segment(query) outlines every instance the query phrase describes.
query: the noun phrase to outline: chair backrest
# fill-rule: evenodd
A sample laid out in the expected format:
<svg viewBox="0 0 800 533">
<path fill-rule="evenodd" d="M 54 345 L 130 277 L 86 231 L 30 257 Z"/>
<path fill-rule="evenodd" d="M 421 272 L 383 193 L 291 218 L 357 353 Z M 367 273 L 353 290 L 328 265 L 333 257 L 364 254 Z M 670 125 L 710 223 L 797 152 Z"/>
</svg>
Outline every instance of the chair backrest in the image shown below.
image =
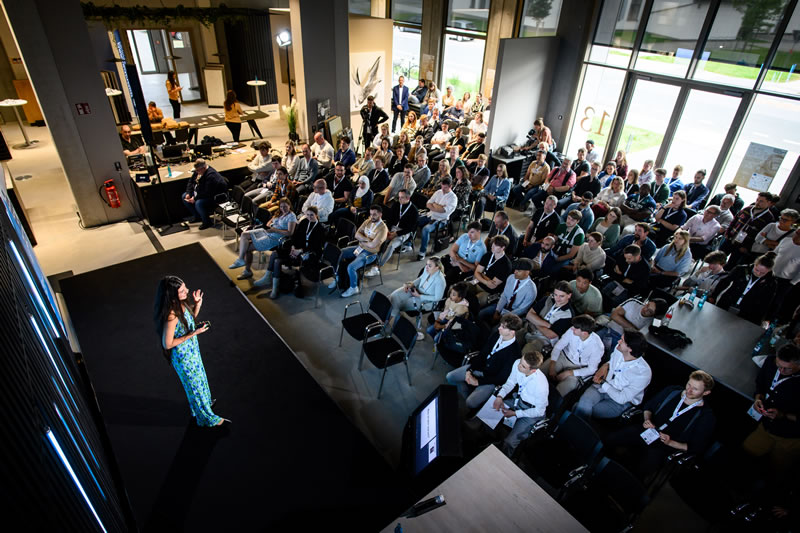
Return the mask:
<svg viewBox="0 0 800 533">
<path fill-rule="evenodd" d="M 241 212 L 243 215 L 252 216 L 254 209 L 253 199 L 247 196 L 243 196 L 241 203 Z"/>
<path fill-rule="evenodd" d="M 267 222 L 272 216 L 271 212 L 267 209 L 258 207 L 256 211 L 255 218 L 262 224 Z"/>
<path fill-rule="evenodd" d="M 355 236 L 357 229 L 352 221 L 344 217 L 339 219 L 337 223 L 335 235 L 337 239 L 342 237 L 346 237 L 352 240 Z"/>
<path fill-rule="evenodd" d="M 693 209 L 689 208 L 684 208 L 687 218 L 687 220 L 697 214 L 697 211 Z"/>
<path fill-rule="evenodd" d="M 566 443 L 574 450 L 576 459 L 581 462 L 587 464 L 592 463 L 602 450 L 603 445 L 599 436 L 589 423 L 569 411 L 566 411 L 559 421 L 554 434 L 556 438 Z"/>
<path fill-rule="evenodd" d="M 385 323 L 389 318 L 391 314 L 392 306 L 391 300 L 381 292 L 377 291 L 373 291 L 370 301 L 368 310 L 383 322 Z"/>
<path fill-rule="evenodd" d="M 338 264 L 342 251 L 336 245 L 331 243 L 327 243 L 324 248 L 321 260 L 323 263 L 334 267 Z"/>
<path fill-rule="evenodd" d="M 649 502 L 646 488 L 639 479 L 618 463 L 604 456 L 595 467 L 591 483 L 594 494 L 603 494 L 619 506 L 621 511 L 630 518 L 640 513 Z"/>
<path fill-rule="evenodd" d="M 191 136 L 190 133 L 190 128 L 182 128 L 174 130 L 175 137 L 178 142 L 188 142 Z"/>
<path fill-rule="evenodd" d="M 420 193 L 414 192 L 411 198 L 411 202 L 418 210 L 423 209 L 427 209 L 428 198 L 424 195 Z"/>
<path fill-rule="evenodd" d="M 242 202 L 242 198 L 245 196 L 245 192 L 243 188 L 237 185 L 233 187 L 233 193 L 232 195 L 233 201 L 239 204 Z"/>
<path fill-rule="evenodd" d="M 411 352 L 417 340 L 417 332 L 415 326 L 407 319 L 401 316 L 398 316 L 392 329 L 392 333 L 403 346 L 408 354 Z"/>
<path fill-rule="evenodd" d="M 153 130 L 152 133 L 153 140 L 154 144 L 159 145 L 164 144 L 165 140 L 165 137 L 162 131 L 157 130 Z"/>
</svg>

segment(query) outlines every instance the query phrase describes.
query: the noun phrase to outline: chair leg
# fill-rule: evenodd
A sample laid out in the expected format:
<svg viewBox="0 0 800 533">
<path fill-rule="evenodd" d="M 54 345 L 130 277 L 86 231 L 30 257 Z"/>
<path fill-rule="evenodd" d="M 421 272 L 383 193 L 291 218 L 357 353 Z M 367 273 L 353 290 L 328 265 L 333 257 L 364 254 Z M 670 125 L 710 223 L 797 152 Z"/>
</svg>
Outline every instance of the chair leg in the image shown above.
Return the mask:
<svg viewBox="0 0 800 533">
<path fill-rule="evenodd" d="M 434 348 L 434 356 L 431 368 L 431 370 L 433 370 L 435 366 L 436 361 L 438 358 L 439 354 L 438 350 L 435 345 Z"/>
<path fill-rule="evenodd" d="M 383 285 L 382 272 L 382 267 L 380 266 L 378 266 L 378 270 L 379 274 L 380 285 Z"/>
<path fill-rule="evenodd" d="M 380 384 L 377 398 L 380 399 L 382 389 L 384 382 L 387 369 L 385 367 L 383 370 L 382 378 Z"/>
<path fill-rule="evenodd" d="M 343 325 L 342 325 L 340 333 L 340 337 L 339 346 L 340 347 L 342 346 L 343 332 Z"/>
<path fill-rule="evenodd" d="M 410 373 L 408 365 L 407 358 L 404 362 L 406 368 L 409 386 L 410 386 L 411 388 L 412 384 L 410 376 Z"/>
<path fill-rule="evenodd" d="M 362 370 L 362 366 L 363 360 L 365 354 L 364 349 L 364 343 L 362 340 L 362 346 L 360 354 L 358 366 L 358 370 L 360 371 Z"/>
<path fill-rule="evenodd" d="M 319 297 L 320 287 L 322 284 L 321 280 L 317 282 L 316 294 L 315 299 L 315 309 L 319 307 L 319 303 L 320 301 Z"/>
</svg>

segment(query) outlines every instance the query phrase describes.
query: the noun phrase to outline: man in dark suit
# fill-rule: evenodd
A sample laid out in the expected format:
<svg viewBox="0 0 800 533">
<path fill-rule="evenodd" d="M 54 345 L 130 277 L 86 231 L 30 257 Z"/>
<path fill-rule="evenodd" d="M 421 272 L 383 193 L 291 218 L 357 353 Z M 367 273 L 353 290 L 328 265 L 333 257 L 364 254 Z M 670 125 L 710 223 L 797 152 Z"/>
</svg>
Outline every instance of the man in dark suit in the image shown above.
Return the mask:
<svg viewBox="0 0 800 533">
<path fill-rule="evenodd" d="M 378 131 L 378 125 L 383 122 L 387 121 L 389 117 L 383 110 L 374 103 L 374 96 L 371 95 L 367 97 L 367 104 L 363 106 L 360 112 L 362 120 L 362 137 L 364 141 L 364 146 L 369 147 Z"/>
<path fill-rule="evenodd" d="M 183 195 L 182 200 L 187 209 L 194 217 L 193 221 L 202 221 L 200 230 L 206 229 L 213 226 L 210 216 L 216 205 L 215 197 L 226 191 L 227 187 L 225 180 L 215 169 L 207 165 L 205 159 L 199 158 L 194 163 L 194 172 L 187 184 L 186 191 Z"/>
<path fill-rule="evenodd" d="M 391 132 L 395 132 L 398 115 L 400 115 L 400 126 L 402 127 L 405 121 L 406 115 L 408 111 L 408 105 L 409 93 L 408 88 L 404 86 L 404 76 L 400 76 L 398 79 L 398 84 L 392 88 L 392 107 L 393 115 Z"/>
<path fill-rule="evenodd" d="M 516 332 L 522 329 L 523 321 L 519 316 L 508 313 L 501 318 L 498 328 L 491 334 L 479 354 L 471 359 L 468 364 L 448 373 L 446 377 L 447 382 L 456 386 L 462 397 L 466 398 L 466 404 L 469 409 L 478 409 L 491 397 L 495 387 L 504 384 L 510 374 L 515 361 L 521 357 L 520 345 L 516 342 Z"/>
<path fill-rule="evenodd" d="M 501 210 L 495 213 L 493 221 L 488 235 L 485 242 L 488 250 L 489 248 L 489 242 L 495 235 L 505 235 L 509 240 L 509 245 L 506 252 L 509 257 L 514 256 L 517 249 L 517 244 L 519 236 L 511 225 L 507 212 Z"/>
</svg>

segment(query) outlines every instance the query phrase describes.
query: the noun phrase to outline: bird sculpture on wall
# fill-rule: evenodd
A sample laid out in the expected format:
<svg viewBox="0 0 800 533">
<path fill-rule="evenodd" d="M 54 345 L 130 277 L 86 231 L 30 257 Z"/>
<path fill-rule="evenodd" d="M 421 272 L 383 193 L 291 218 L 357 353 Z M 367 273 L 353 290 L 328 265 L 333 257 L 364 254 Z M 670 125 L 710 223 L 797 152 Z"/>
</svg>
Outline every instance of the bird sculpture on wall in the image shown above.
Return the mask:
<svg viewBox="0 0 800 533">
<path fill-rule="evenodd" d="M 359 72 L 359 67 L 355 68 L 352 74 L 353 82 L 357 89 L 353 95 L 353 103 L 355 108 L 359 108 L 366 104 L 367 97 L 371 95 L 376 96 L 375 89 L 381 81 L 379 77 L 380 57 L 378 57 L 372 65 L 363 74 Z"/>
</svg>

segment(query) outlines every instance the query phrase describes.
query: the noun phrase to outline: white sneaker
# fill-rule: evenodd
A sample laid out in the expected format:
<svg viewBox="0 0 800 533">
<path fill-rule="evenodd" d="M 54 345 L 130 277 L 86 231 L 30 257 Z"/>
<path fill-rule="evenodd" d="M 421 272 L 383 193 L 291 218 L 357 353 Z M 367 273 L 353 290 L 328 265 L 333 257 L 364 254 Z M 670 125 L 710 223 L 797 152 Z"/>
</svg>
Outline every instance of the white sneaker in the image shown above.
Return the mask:
<svg viewBox="0 0 800 533">
<path fill-rule="evenodd" d="M 360 290 L 356 287 L 353 287 L 349 288 L 343 293 L 341 295 L 342 298 L 347 298 L 357 294 L 359 294 Z"/>
<path fill-rule="evenodd" d="M 236 258 L 238 259 L 227 268 L 232 269 L 234 269 L 239 268 L 243 266 L 245 266 L 245 261 L 240 258 Z"/>
<path fill-rule="evenodd" d="M 417 260 L 420 261 L 424 260 L 426 254 L 424 253 L 419 253 L 417 257 Z"/>
<path fill-rule="evenodd" d="M 329 284 L 327 286 L 328 289 L 335 289 L 337 285 L 337 280 L 334 278 L 332 282 Z"/>
<path fill-rule="evenodd" d="M 380 272 L 376 265 L 364 273 L 365 278 L 366 277 L 373 277 L 378 276 Z"/>
<path fill-rule="evenodd" d="M 400 249 L 400 253 L 406 253 L 411 250 L 411 247 L 408 245 L 403 245 Z"/>
<path fill-rule="evenodd" d="M 419 331 L 418 333 L 417 331 L 417 340 L 421 341 L 424 339 L 425 335 L 423 332 Z"/>
</svg>

